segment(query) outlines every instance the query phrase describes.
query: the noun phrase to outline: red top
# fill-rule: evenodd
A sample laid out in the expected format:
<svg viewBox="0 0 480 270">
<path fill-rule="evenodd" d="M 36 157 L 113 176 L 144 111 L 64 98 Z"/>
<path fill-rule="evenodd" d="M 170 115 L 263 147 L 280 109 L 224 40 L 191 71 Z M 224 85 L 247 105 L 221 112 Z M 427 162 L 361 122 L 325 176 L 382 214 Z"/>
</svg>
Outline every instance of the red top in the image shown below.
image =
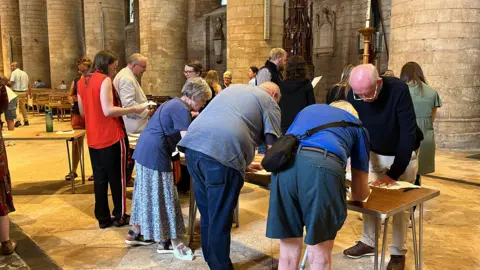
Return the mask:
<svg viewBox="0 0 480 270">
<path fill-rule="evenodd" d="M 124 139 L 125 135 L 122 121 L 120 117 L 108 117 L 104 115 L 101 104 L 100 97 L 101 85 L 106 77 L 108 76 L 96 71 L 95 73 L 88 77 L 87 78 L 83 77 L 77 82 L 78 94 L 81 98 L 85 116 L 85 121 L 88 146 L 95 149 L 100 149 L 108 147 Z M 115 91 L 112 85 L 112 89 L 114 96 L 114 106 L 120 107 L 117 99 L 115 99 Z"/>
</svg>

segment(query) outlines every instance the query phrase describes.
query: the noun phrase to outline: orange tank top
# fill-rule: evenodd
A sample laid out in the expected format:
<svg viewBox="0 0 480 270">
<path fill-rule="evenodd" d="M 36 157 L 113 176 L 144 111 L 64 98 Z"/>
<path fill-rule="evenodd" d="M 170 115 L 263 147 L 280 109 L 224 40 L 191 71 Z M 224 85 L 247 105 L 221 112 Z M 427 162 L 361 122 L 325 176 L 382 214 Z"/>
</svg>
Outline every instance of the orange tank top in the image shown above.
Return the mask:
<svg viewBox="0 0 480 270">
<path fill-rule="evenodd" d="M 83 77 L 77 82 L 78 94 L 81 98 L 84 111 L 87 139 L 88 146 L 95 149 L 100 149 L 108 147 L 116 143 L 125 138 L 125 133 L 122 121 L 120 117 L 108 117 L 104 115 L 101 104 L 100 95 L 101 85 L 108 76 L 98 72 L 96 72 L 87 78 Z M 112 87 L 114 98 L 114 106 L 120 106 L 118 99 L 116 99 L 116 92 Z"/>
</svg>

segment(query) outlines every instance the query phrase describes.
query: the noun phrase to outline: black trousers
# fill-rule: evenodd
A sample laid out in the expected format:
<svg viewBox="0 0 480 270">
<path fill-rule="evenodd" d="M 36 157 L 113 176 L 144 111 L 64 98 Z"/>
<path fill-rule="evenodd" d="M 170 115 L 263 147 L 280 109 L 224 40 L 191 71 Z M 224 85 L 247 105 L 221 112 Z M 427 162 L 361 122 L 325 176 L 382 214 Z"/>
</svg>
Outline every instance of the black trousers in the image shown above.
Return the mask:
<svg viewBox="0 0 480 270">
<path fill-rule="evenodd" d="M 112 215 L 116 221 L 122 218 L 126 212 L 126 183 L 127 147 L 126 140 L 120 140 L 120 141 L 111 146 L 101 149 L 97 149 L 89 148 L 91 162 L 93 170 L 94 178 L 95 208 L 95 216 L 99 223 L 102 224 L 107 223 L 111 217 L 108 202 L 108 185 L 110 185 L 114 207 Z"/>
</svg>

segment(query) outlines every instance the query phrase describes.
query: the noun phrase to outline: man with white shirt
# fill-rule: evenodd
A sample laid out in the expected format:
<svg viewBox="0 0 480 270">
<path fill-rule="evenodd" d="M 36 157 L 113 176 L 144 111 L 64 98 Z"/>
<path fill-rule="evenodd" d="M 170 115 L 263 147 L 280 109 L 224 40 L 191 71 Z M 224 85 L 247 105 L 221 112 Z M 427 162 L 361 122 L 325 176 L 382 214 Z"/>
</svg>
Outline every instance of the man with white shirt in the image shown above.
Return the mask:
<svg viewBox="0 0 480 270">
<path fill-rule="evenodd" d="M 148 102 L 140 84 L 141 78 L 147 67 L 147 58 L 140 54 L 138 53 L 129 56 L 128 65 L 119 72 L 118 72 L 113 81 L 114 86 L 119 95 L 123 107 L 127 108 Z M 148 110 L 146 110 L 141 114 L 129 114 L 122 117 L 124 121 L 127 134 L 137 134 L 142 132 L 145 128 L 150 114 Z M 130 157 L 134 150 L 130 148 L 129 155 L 129 159 L 127 167 L 127 186 L 134 186 L 131 179 L 134 163 Z"/>
<path fill-rule="evenodd" d="M 12 62 L 10 66 L 12 72 L 10 79 L 10 84 L 13 91 L 18 97 L 18 107 L 23 117 L 24 125 L 27 126 L 29 125 L 28 118 L 28 113 L 25 106 L 25 101 L 26 97 L 31 95 L 31 91 L 29 83 L 29 79 L 27 73 L 23 71 L 18 67 L 18 63 Z M 21 125 L 20 119 L 16 118 L 15 128 Z"/>
</svg>

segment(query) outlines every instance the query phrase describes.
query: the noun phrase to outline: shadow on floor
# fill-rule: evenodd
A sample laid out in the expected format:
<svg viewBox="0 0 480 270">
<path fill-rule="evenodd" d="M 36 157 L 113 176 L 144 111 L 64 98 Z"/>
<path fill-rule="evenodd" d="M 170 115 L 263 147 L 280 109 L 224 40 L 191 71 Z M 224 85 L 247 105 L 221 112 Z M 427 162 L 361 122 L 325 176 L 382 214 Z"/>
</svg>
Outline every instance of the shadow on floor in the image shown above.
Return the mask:
<svg viewBox="0 0 480 270">
<path fill-rule="evenodd" d="M 45 180 L 47 181 L 35 182 L 33 183 L 29 182 L 15 185 L 15 187 L 12 191 L 14 196 L 31 195 L 42 195 L 65 194 L 71 194 L 71 182 L 63 180 Z M 81 180 L 77 179 L 75 183 L 75 194 L 93 194 L 93 184 L 88 184 L 88 182 L 84 185 L 82 185 Z"/>
</svg>

